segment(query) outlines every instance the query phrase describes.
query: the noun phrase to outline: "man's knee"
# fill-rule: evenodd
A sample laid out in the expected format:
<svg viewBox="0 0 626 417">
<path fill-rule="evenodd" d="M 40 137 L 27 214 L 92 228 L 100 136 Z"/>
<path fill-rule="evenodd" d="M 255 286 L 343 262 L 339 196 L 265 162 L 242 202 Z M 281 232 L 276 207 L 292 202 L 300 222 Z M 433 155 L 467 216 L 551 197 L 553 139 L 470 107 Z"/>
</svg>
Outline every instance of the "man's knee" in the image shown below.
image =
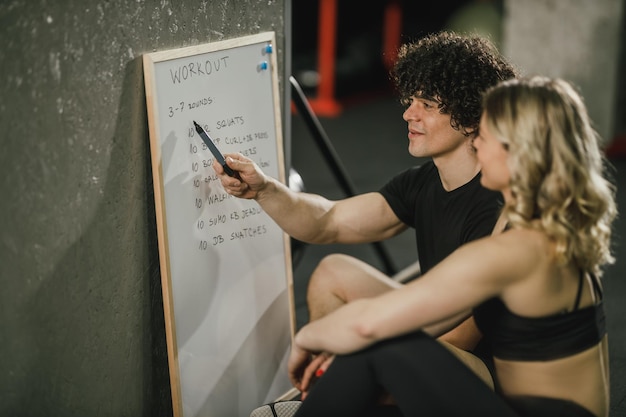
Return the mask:
<svg viewBox="0 0 626 417">
<path fill-rule="evenodd" d="M 342 300 L 344 276 L 345 278 L 347 260 L 348 256 L 341 254 L 331 254 L 323 258 L 316 267 L 311 275 L 307 291 L 307 300 L 309 304 L 316 301 L 318 297 L 324 297 L 334 296 Z"/>
<path fill-rule="evenodd" d="M 342 254 L 331 254 L 322 259 L 311 276 L 307 293 L 307 303 L 311 306 L 330 303 L 335 307 L 360 298 L 375 296 L 402 285 L 393 281 L 383 273 L 370 265 L 356 258 Z"/>
<path fill-rule="evenodd" d="M 347 263 L 347 259 L 349 256 L 341 254 L 331 254 L 326 256 L 318 263 L 311 276 L 311 282 L 326 282 L 324 281 L 334 282 L 341 276 L 340 272 L 346 268 Z"/>
</svg>

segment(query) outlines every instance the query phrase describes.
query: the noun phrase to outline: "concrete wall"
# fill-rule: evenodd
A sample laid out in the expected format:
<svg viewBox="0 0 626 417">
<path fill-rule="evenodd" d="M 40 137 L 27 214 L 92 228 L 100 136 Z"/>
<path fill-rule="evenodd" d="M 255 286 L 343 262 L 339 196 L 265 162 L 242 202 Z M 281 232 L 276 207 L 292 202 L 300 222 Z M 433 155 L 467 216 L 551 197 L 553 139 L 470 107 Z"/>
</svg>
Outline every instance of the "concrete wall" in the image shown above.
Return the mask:
<svg viewBox="0 0 626 417">
<path fill-rule="evenodd" d="M 624 34 L 622 30 L 624 0 L 527 0 L 523 1 L 505 0 L 504 33 L 504 41 L 503 52 L 526 74 L 541 74 L 554 77 L 562 77 L 576 84 L 585 98 L 588 109 L 598 131 L 607 143 L 616 135 L 616 117 L 623 118 L 624 114 L 618 114 L 616 104 L 618 100 L 618 88 L 624 85 L 618 82 L 619 53 Z"/>
<path fill-rule="evenodd" d="M 166 416 L 172 414 L 169 387 L 147 125 L 141 54 L 148 52 L 209 42 L 270 30 L 277 32 L 279 67 L 284 60 L 284 0 L 219 0 L 196 2 L 165 0 L 66 0 L 58 3 L 39 0 L 9 0 L 0 2 L 0 126 L 2 133 L 0 156 L 0 270 L 0 416 Z"/>
</svg>

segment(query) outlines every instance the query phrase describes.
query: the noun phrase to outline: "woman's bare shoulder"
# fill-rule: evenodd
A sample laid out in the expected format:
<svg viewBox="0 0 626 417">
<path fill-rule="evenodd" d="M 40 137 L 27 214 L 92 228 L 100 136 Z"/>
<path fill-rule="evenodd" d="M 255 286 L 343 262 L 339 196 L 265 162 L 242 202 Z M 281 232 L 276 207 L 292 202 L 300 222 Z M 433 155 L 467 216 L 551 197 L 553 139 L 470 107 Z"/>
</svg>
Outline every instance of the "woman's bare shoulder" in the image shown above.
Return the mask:
<svg viewBox="0 0 626 417">
<path fill-rule="evenodd" d="M 507 250 L 510 254 L 524 257 L 528 256 L 535 257 L 548 254 L 551 250 L 553 244 L 549 237 L 542 231 L 528 228 L 512 228 L 500 234 L 491 236 L 493 244 Z"/>
<path fill-rule="evenodd" d="M 462 250 L 465 254 L 465 259 L 473 259 L 476 263 L 479 259 L 484 268 L 491 270 L 493 274 L 500 275 L 508 280 L 529 275 L 535 268 L 549 260 L 552 249 L 551 243 L 548 237 L 540 231 L 520 228 L 508 230 L 500 234 L 490 236 L 466 245 Z"/>
</svg>

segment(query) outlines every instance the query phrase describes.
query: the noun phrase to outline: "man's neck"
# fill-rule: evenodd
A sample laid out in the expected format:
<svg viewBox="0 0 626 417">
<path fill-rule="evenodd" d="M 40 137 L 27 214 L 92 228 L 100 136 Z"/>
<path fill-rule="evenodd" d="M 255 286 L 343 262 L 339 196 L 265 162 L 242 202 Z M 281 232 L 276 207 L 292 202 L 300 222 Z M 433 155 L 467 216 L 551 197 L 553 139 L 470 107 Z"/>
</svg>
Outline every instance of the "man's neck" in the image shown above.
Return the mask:
<svg viewBox="0 0 626 417">
<path fill-rule="evenodd" d="M 465 146 L 461 146 L 453 153 L 438 157 L 433 158 L 433 161 L 438 170 L 443 188 L 447 191 L 451 191 L 464 185 L 469 182 L 477 175 L 480 170 L 480 165 L 473 151 Z"/>
</svg>

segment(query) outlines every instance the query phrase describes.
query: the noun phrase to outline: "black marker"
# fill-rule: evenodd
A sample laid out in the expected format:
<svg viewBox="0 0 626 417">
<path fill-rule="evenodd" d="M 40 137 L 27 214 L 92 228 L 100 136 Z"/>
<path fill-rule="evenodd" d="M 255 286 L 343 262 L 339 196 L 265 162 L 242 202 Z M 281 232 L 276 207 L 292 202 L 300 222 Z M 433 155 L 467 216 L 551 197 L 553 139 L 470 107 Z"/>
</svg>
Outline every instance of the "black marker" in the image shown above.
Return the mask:
<svg viewBox="0 0 626 417">
<path fill-rule="evenodd" d="M 229 176 L 234 177 L 238 177 L 238 174 L 234 171 L 227 165 L 224 157 L 222 154 L 214 144 L 212 140 L 208 135 L 204 129 L 197 123 L 193 121 L 196 130 L 213 155 L 222 166 L 224 170 Z"/>
</svg>

